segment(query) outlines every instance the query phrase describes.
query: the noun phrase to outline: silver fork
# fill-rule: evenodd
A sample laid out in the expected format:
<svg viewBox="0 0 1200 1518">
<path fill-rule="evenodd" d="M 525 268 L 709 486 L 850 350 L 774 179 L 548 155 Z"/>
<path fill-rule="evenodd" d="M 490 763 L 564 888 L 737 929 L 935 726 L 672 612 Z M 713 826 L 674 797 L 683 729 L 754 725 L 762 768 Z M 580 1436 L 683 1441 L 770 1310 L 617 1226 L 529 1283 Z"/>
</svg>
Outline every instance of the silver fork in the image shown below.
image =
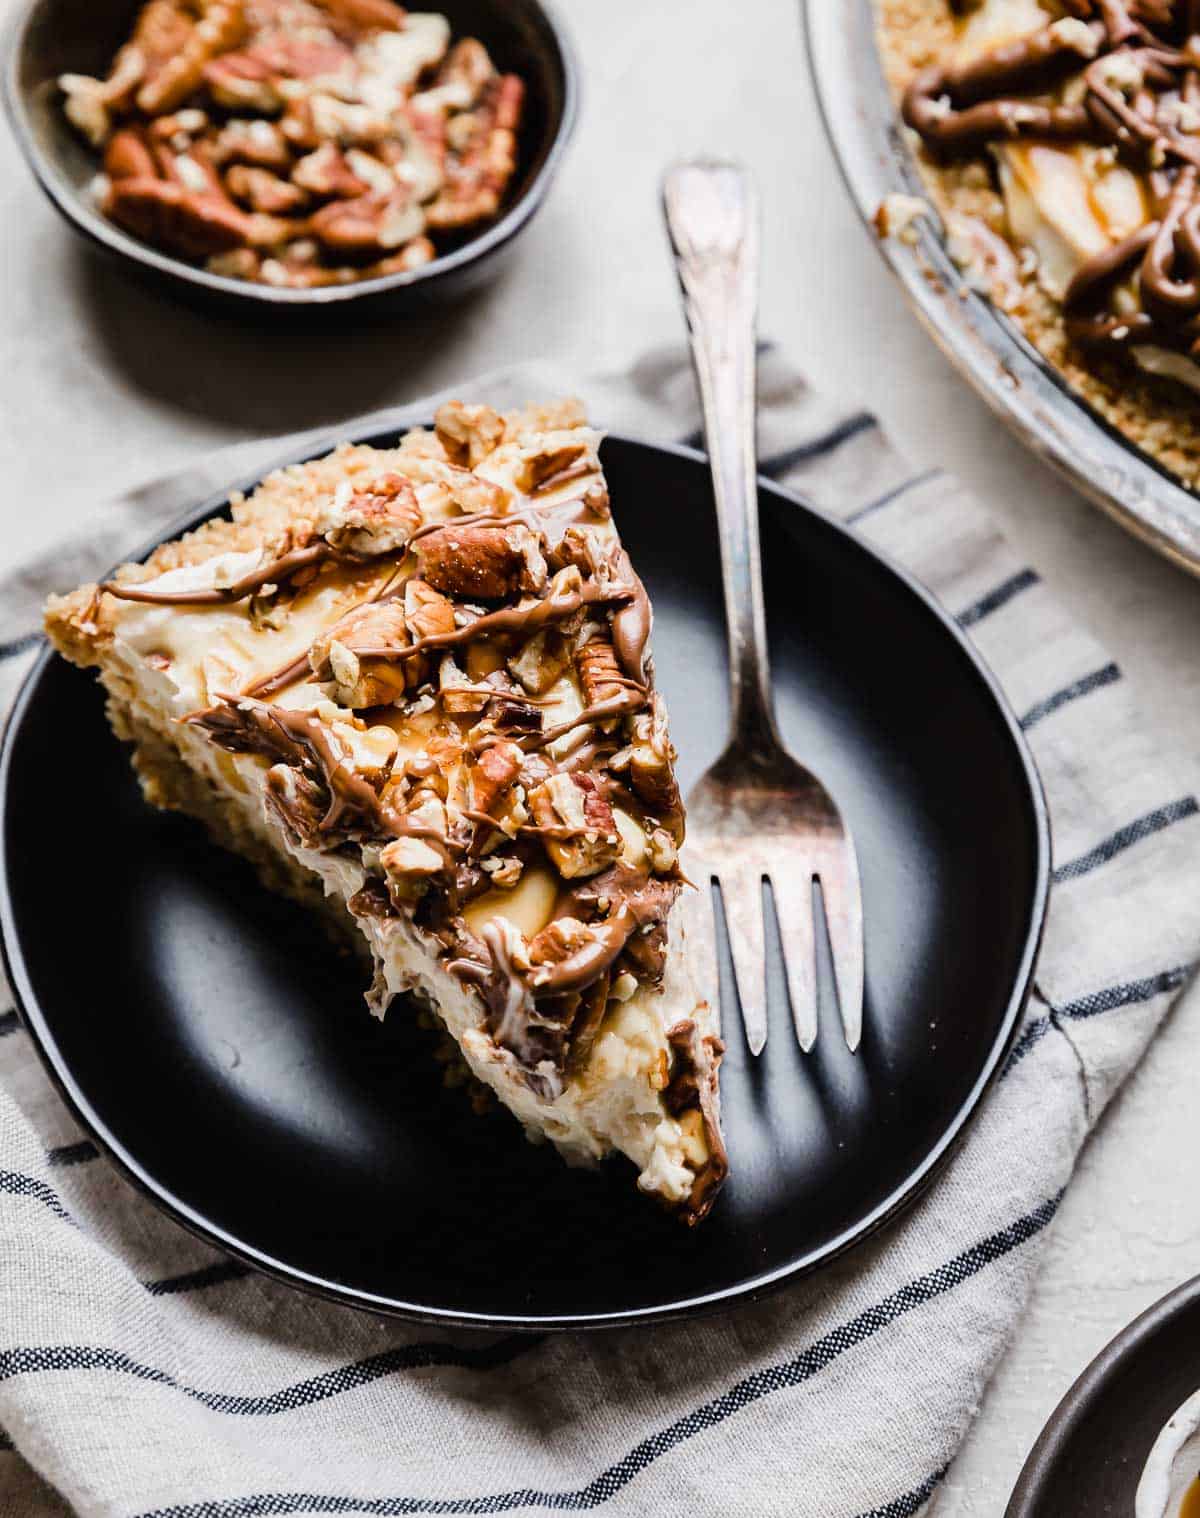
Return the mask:
<svg viewBox="0 0 1200 1518">
<path fill-rule="evenodd" d="M 692 789 L 688 802 L 689 863 L 703 899 L 692 920 L 712 990 L 716 991 L 711 885 L 719 884 L 747 1042 L 753 1054 L 760 1054 L 768 1038 L 763 886 L 769 882 L 780 927 L 794 1027 L 803 1051 L 812 1050 L 818 1031 L 814 882 L 820 882 L 846 1044 L 854 1052 L 861 1038 L 863 982 L 862 906 L 857 861 L 851 835 L 832 797 L 818 779 L 786 751 L 777 729 L 769 677 L 759 544 L 755 425 L 758 217 L 756 193 L 748 172 L 734 164 L 703 160 L 674 166 L 664 179 L 663 202 L 683 295 L 701 401 L 717 509 L 728 636 L 732 714 L 727 748 Z"/>
</svg>

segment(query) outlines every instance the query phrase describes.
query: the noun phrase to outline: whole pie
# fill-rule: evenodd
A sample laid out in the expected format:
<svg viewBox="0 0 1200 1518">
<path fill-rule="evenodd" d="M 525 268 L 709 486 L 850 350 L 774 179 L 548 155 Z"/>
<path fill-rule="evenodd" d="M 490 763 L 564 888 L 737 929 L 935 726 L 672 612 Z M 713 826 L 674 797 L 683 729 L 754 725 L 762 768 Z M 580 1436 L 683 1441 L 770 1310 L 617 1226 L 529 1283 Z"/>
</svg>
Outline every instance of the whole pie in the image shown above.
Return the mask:
<svg viewBox="0 0 1200 1518">
<path fill-rule="evenodd" d="M 710 1009 L 691 984 L 679 916 L 684 819 L 663 703 L 653 681 L 650 602 L 615 529 L 594 433 L 573 401 L 507 415 L 455 402 L 439 410 L 434 431 L 412 431 L 391 449 L 344 445 L 325 458 L 280 470 L 217 518 L 112 576 L 48 603 L 46 625 L 54 645 L 74 663 L 99 670 L 114 731 L 129 743 L 147 800 L 197 816 L 220 842 L 253 859 L 272 886 L 321 905 L 369 951 L 374 973 L 366 1001 L 379 1017 L 398 993 L 410 992 L 438 1013 L 471 1073 L 511 1109 L 531 1137 L 551 1139 L 570 1163 L 590 1163 L 618 1150 L 636 1165 L 639 1184 L 693 1224 L 706 1214 L 727 1171 L 718 1110 L 719 1043 Z"/>
<path fill-rule="evenodd" d="M 1103 416 L 1191 485 L 1200 481 L 1200 430 L 1196 392 L 1200 390 L 1200 6 L 1186 0 L 877 0 L 886 69 L 948 233 L 948 249 L 974 285 L 1011 315 L 1030 339 Z M 900 196 L 880 208 L 881 231 L 901 234 L 917 208 Z"/>
</svg>

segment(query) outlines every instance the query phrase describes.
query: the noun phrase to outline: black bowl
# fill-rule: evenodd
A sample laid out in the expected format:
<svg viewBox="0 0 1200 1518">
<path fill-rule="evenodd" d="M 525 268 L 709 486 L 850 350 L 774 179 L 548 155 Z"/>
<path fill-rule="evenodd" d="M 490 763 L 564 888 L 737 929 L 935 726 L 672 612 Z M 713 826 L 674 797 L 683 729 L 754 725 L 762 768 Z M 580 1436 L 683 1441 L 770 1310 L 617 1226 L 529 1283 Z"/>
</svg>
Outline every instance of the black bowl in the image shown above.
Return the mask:
<svg viewBox="0 0 1200 1518">
<path fill-rule="evenodd" d="M 542 204 L 567 145 L 578 112 L 578 67 L 566 31 L 539 0 L 438 0 L 435 7 L 449 18 L 454 36 L 469 35 L 484 41 L 500 70 L 518 73 L 526 82 L 526 108 L 518 142 L 518 168 L 501 214 L 481 231 L 443 245 L 436 260 L 414 271 L 313 290 L 281 289 L 213 274 L 135 239 L 102 215 L 89 196 L 88 185 L 100 168 L 95 154 L 66 120 L 56 80 L 65 71 L 104 76 L 118 47 L 128 36 L 141 0 L 24 0 L 6 36 L 3 86 L 5 105 L 18 142 L 41 187 L 66 220 L 93 243 L 177 294 L 242 312 L 294 313 L 295 308 L 344 310 L 345 304 L 367 302 L 399 311 L 468 292 L 492 276 L 516 238 Z"/>
<path fill-rule="evenodd" d="M 1194 1278 L 1167 1295 L 1119 1333 L 1092 1362 L 1064 1396 L 1031 1451 L 1005 1513 L 1005 1518 L 1132 1518 L 1136 1490 L 1152 1447 L 1167 1421 L 1200 1384 L 1200 1278 Z"/>
</svg>

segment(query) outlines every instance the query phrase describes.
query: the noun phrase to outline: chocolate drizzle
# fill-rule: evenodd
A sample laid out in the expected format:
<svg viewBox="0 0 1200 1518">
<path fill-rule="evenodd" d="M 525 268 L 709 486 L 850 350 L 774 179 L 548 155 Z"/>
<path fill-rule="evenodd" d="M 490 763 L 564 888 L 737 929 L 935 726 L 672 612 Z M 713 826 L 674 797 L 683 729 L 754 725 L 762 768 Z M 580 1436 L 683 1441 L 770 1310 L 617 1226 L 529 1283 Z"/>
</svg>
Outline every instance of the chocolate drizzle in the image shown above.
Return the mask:
<svg viewBox="0 0 1200 1518">
<path fill-rule="evenodd" d="M 407 660 L 431 650 L 443 650 L 468 645 L 481 639 L 508 636 L 528 637 L 545 627 L 564 621 L 587 605 L 624 602 L 636 593 L 624 585 L 601 587 L 591 583 L 565 583 L 559 575 L 543 599 L 486 613 L 451 632 L 436 634 L 418 639 L 403 647 L 366 646 L 357 650 L 360 659 Z"/>
<path fill-rule="evenodd" d="M 965 64 L 934 65 L 915 76 L 904 95 L 902 115 L 935 155 L 975 152 L 987 144 L 1016 138 L 1053 139 L 1110 147 L 1131 170 L 1149 179 L 1154 219 L 1118 243 L 1090 257 L 1076 272 L 1063 297 L 1064 328 L 1073 341 L 1109 350 L 1151 344 L 1194 355 L 1198 353 L 1200 295 L 1200 137 L 1191 134 L 1200 124 L 1200 7 L 1192 0 L 1067 0 L 1065 17 Z"/>
<path fill-rule="evenodd" d="M 227 587 L 200 588 L 189 590 L 157 590 L 119 581 L 103 581 L 99 588 L 119 599 L 150 604 L 185 606 L 200 606 L 232 604 L 249 597 L 266 585 L 285 581 L 301 570 L 319 565 L 334 557 L 334 550 L 323 540 L 278 556 L 245 575 Z"/>
</svg>

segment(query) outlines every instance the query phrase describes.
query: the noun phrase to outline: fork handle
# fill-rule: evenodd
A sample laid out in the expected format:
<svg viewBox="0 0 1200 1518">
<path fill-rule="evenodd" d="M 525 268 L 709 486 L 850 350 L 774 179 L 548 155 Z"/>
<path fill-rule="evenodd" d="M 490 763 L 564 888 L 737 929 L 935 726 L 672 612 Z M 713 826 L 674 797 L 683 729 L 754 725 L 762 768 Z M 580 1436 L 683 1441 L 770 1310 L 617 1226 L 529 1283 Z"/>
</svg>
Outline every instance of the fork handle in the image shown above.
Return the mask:
<svg viewBox="0 0 1200 1518">
<path fill-rule="evenodd" d="M 663 204 L 683 296 L 713 478 L 720 541 L 731 681 L 731 743 L 765 756 L 779 744 L 770 690 L 759 538 L 755 425 L 756 403 L 756 315 L 758 272 L 758 207 L 756 190 L 748 171 L 735 163 L 700 159 L 675 165 L 663 180 Z"/>
</svg>

